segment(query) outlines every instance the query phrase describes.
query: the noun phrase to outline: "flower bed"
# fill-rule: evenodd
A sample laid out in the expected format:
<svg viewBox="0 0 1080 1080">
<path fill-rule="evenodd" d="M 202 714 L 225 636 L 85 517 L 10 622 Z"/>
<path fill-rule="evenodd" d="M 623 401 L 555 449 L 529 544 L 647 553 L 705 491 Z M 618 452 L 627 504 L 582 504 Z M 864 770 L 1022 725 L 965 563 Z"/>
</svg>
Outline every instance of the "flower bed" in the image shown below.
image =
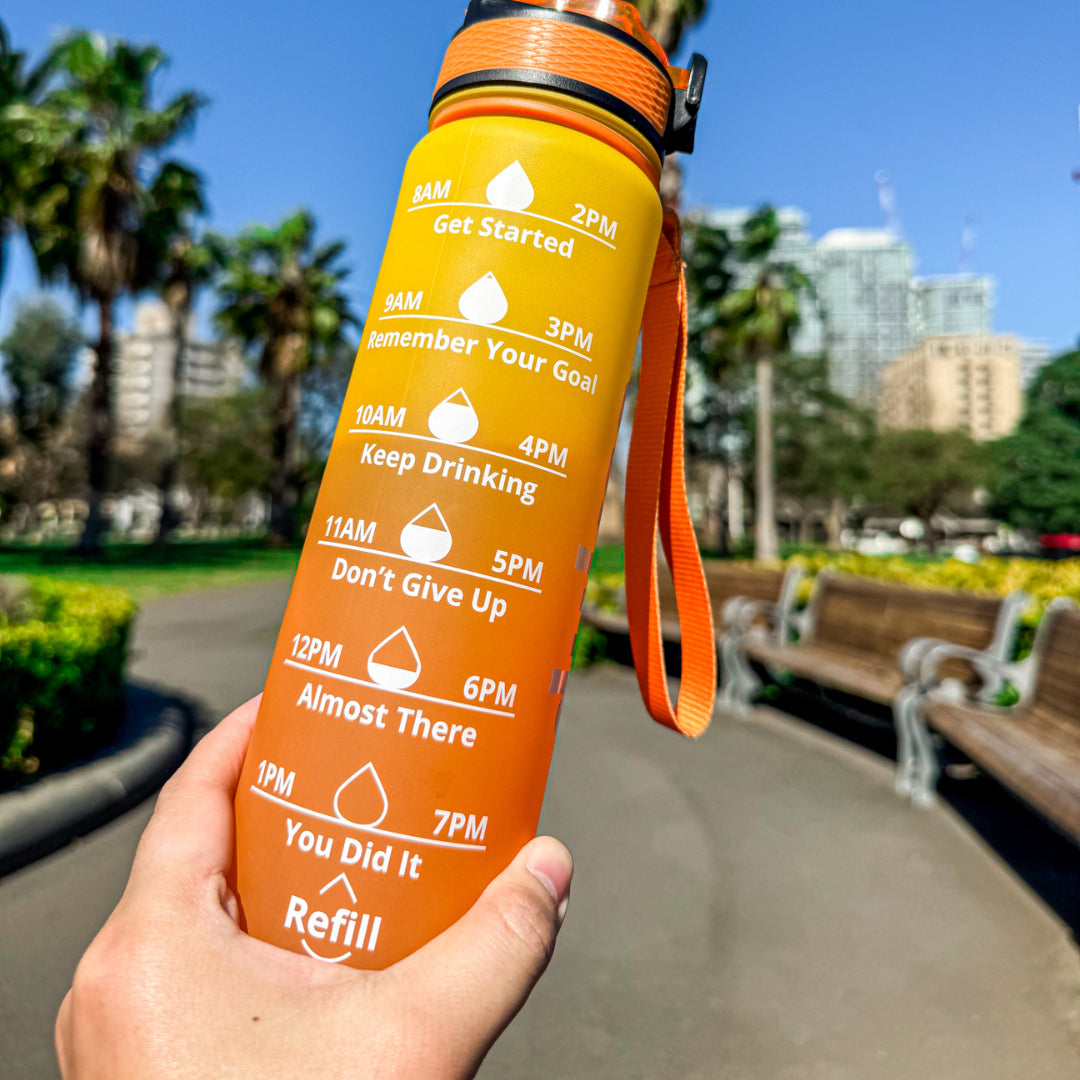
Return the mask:
<svg viewBox="0 0 1080 1080">
<path fill-rule="evenodd" d="M 1047 604 L 1056 597 L 1065 596 L 1080 601 L 1080 559 L 1059 561 L 1013 558 L 984 558 L 973 565 L 953 559 L 922 561 L 897 556 L 887 557 L 861 555 L 853 553 L 814 552 L 792 556 L 785 564 L 802 566 L 811 577 L 825 570 L 897 582 L 911 587 L 947 591 L 966 591 L 1002 596 L 1019 589 L 1027 593 L 1032 601 L 1025 616 L 1025 623 L 1032 627 L 1037 624 Z M 809 595 L 813 581 L 804 581 L 804 598 Z"/>
<path fill-rule="evenodd" d="M 33 579 L 4 579 L 0 595 L 0 750 L 3 766 L 9 773 L 53 769 L 94 751 L 111 740 L 123 715 L 124 673 L 128 636 L 137 607 L 128 595 L 116 588 Z"/>
</svg>

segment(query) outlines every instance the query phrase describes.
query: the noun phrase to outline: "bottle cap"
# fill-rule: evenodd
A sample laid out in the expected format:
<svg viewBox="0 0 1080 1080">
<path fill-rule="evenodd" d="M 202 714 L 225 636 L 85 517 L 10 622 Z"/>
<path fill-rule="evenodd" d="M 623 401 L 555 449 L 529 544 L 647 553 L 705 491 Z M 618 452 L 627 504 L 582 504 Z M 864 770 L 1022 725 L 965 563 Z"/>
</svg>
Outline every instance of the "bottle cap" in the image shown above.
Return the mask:
<svg viewBox="0 0 1080 1080">
<path fill-rule="evenodd" d="M 647 32 L 635 7 L 623 0 L 470 0 L 463 25 L 450 43 L 437 82 L 432 108 L 453 92 L 485 85 L 514 85 L 564 93 L 605 109 L 636 129 L 661 157 L 668 152 L 691 152 L 707 65 L 704 58 L 694 53 L 689 69 L 670 68 L 664 51 Z"/>
</svg>

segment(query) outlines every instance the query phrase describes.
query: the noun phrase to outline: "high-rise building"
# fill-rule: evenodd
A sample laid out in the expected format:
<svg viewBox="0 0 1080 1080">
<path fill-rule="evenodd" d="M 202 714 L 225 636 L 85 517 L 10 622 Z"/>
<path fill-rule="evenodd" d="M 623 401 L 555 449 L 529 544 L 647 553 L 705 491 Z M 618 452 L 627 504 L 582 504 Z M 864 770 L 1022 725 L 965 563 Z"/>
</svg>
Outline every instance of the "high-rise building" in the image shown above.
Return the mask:
<svg viewBox="0 0 1080 1080">
<path fill-rule="evenodd" d="M 156 299 L 136 304 L 134 315 L 134 331 L 117 334 L 114 358 L 113 381 L 117 438 L 131 445 L 140 443 L 165 424 L 167 411 L 174 392 L 174 369 L 175 341 L 172 316 L 165 304 Z M 197 340 L 190 326 L 181 371 L 180 393 L 186 398 L 209 398 L 229 395 L 240 390 L 244 377 L 244 362 L 237 349 L 223 343 Z"/>
<path fill-rule="evenodd" d="M 926 337 L 957 334 L 988 334 L 992 332 L 993 282 L 988 277 L 969 274 L 956 274 L 913 279 L 912 284 L 912 340 L 917 341 Z"/>
<path fill-rule="evenodd" d="M 881 369 L 911 344 L 911 294 L 912 258 L 909 246 L 890 231 L 865 229 L 834 229 L 823 236 L 817 246 L 816 290 L 824 321 L 824 351 L 828 357 L 832 389 L 869 405 L 878 399 Z"/>
<path fill-rule="evenodd" d="M 800 326 L 793 337 L 792 351 L 799 355 L 827 355 L 832 388 L 869 406 L 877 404 L 883 368 L 912 345 L 930 336 L 992 333 L 994 290 L 991 278 L 970 273 L 913 278 L 913 256 L 909 245 L 892 230 L 856 228 L 834 229 L 816 241 L 808 231 L 809 215 L 793 206 L 776 210 L 780 233 L 772 258 L 797 265 L 815 286 L 800 297 Z M 711 210 L 705 220 L 738 241 L 753 210 L 743 208 Z M 731 264 L 735 288 L 746 287 L 752 279 L 753 266 L 736 261 Z M 1024 372 L 1032 377 L 1041 362 L 1036 346 L 1024 356 Z"/>
<path fill-rule="evenodd" d="M 877 407 L 881 428 L 894 430 L 927 429 L 939 431 L 962 430 L 978 440 L 999 438 L 1012 433 L 1021 415 L 1021 341 L 1010 335 L 963 334 L 927 337 L 886 366 L 881 373 L 882 391 Z"/>
<path fill-rule="evenodd" d="M 789 263 L 797 267 L 813 282 L 817 272 L 817 245 L 807 231 L 808 215 L 795 207 L 783 207 L 776 210 L 780 233 L 771 258 L 776 261 Z M 823 327 L 820 310 L 812 295 L 806 294 L 800 297 L 800 324 L 792 338 L 792 351 L 799 355 L 820 355 L 823 348 Z M 741 239 L 746 221 L 756 212 L 748 208 L 717 209 L 708 213 L 706 220 L 708 224 L 724 230 L 732 240 Z M 752 282 L 754 270 L 751 265 L 734 260 L 731 265 L 735 288 L 745 288 Z"/>
<path fill-rule="evenodd" d="M 1025 341 L 1021 341 L 1021 378 L 1023 389 L 1029 387 L 1039 373 L 1051 360 L 1049 348 L 1045 343 Z"/>
</svg>

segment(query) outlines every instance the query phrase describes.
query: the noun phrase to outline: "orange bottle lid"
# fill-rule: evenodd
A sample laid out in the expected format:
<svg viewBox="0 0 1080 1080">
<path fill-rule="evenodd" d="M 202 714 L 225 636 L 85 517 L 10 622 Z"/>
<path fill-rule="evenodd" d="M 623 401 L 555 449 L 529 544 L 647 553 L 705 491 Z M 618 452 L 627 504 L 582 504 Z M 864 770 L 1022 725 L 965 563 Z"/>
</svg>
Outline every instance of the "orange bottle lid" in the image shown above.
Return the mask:
<svg viewBox="0 0 1080 1080">
<path fill-rule="evenodd" d="M 706 67 L 705 59 L 694 53 L 689 70 L 670 68 L 665 53 L 646 30 L 636 9 L 624 0 L 471 0 L 463 25 L 450 43 L 438 78 L 432 104 L 433 110 L 446 96 L 481 86 L 515 86 L 562 94 L 599 106 L 640 133 L 661 158 L 669 151 L 691 152 Z"/>
</svg>

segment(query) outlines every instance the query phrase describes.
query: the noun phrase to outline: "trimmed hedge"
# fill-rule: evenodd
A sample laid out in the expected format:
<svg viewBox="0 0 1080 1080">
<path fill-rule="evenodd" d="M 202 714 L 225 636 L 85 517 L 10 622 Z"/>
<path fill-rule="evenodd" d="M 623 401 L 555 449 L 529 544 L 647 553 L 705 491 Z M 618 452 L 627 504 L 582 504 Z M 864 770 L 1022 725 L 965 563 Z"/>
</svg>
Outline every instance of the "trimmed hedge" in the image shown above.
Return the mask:
<svg viewBox="0 0 1080 1080">
<path fill-rule="evenodd" d="M 27 770 L 56 768 L 105 745 L 114 735 L 122 717 L 124 702 L 124 672 L 129 631 L 137 609 L 130 597 L 120 589 L 31 578 L 15 591 L 9 586 L 7 596 L 17 598 L 0 607 L 0 750 L 6 767 Z"/>
</svg>

